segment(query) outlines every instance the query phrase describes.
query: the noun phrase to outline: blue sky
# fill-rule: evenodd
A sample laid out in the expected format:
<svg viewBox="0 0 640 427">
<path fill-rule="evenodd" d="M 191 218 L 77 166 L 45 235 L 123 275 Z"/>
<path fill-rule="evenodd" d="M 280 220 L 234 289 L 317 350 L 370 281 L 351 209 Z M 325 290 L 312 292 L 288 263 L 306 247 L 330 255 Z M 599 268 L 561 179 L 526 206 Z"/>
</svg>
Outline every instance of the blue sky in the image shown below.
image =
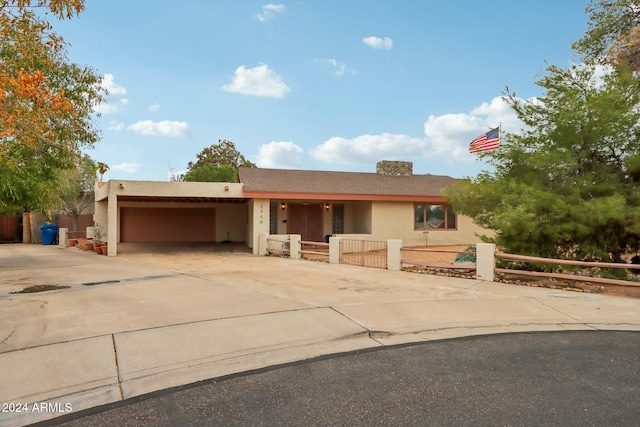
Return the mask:
<svg viewBox="0 0 640 427">
<path fill-rule="evenodd" d="M 104 137 L 88 154 L 112 167 L 105 179 L 166 180 L 170 168 L 182 172 L 202 149 L 222 139 L 232 140 L 240 151 L 261 167 L 374 172 L 377 160 L 412 160 L 415 173 L 443 174 L 455 177 L 474 176 L 486 166 L 467 151 L 470 140 L 502 122 L 504 131 L 517 132 L 520 125 L 500 98 L 506 85 L 524 99 L 542 94 L 533 81 L 550 64 L 567 65 L 574 56 L 569 46 L 587 30 L 584 8 L 588 0 L 470 0 L 448 1 L 422 0 L 312 0 L 285 2 L 197 0 L 167 1 L 86 1 L 86 10 L 74 20 L 53 23 L 56 30 L 69 44 L 69 60 L 95 68 L 111 93 L 97 120 Z"/>
</svg>

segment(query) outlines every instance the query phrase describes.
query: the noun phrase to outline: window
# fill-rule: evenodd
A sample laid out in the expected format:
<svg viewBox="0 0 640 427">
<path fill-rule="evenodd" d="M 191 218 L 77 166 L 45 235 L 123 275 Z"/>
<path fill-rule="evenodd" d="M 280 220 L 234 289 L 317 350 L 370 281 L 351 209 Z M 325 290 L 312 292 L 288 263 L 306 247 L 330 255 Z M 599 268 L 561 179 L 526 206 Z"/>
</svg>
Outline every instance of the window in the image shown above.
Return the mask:
<svg viewBox="0 0 640 427">
<path fill-rule="evenodd" d="M 457 229 L 457 217 L 451 206 L 444 204 L 440 205 L 414 204 L 414 229 L 418 230 L 445 229 Z"/>
<path fill-rule="evenodd" d="M 269 233 L 272 234 L 278 234 L 278 224 L 277 220 L 278 208 L 278 204 L 274 202 L 270 202 L 270 215 L 269 220 L 270 218 L 269 227 Z"/>
<path fill-rule="evenodd" d="M 344 205 L 339 205 L 333 204 L 332 227 L 332 234 L 344 234 Z"/>
</svg>

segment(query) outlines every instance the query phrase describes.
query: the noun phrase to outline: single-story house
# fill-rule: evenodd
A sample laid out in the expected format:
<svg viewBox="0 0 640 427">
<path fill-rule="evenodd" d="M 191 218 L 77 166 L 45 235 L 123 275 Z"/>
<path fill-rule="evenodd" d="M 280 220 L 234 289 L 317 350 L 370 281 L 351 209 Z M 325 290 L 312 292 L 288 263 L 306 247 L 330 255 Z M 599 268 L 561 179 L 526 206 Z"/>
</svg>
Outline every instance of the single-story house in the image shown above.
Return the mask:
<svg viewBox="0 0 640 427">
<path fill-rule="evenodd" d="M 299 234 L 303 240 L 323 242 L 328 235 L 369 240 L 402 239 L 405 246 L 430 245 L 472 244 L 479 241 L 478 235 L 487 233 L 469 218 L 455 213 L 441 195 L 442 189 L 453 182 L 455 178 L 433 175 L 413 175 L 411 162 L 378 162 L 376 173 L 318 171 L 251 168 L 239 168 L 239 183 L 167 182 L 112 180 L 96 188 L 95 222 L 106 229 L 110 255 L 117 255 L 117 242 L 244 242 L 257 253 L 260 234 Z"/>
</svg>

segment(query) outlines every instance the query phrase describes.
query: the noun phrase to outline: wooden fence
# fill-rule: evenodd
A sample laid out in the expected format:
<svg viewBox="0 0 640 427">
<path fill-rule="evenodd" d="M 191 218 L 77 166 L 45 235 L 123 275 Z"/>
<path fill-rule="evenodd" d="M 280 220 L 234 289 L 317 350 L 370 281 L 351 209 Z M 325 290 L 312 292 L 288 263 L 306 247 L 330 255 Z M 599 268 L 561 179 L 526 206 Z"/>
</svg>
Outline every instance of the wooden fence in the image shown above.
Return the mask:
<svg viewBox="0 0 640 427">
<path fill-rule="evenodd" d="M 0 214 L 0 243 L 22 243 L 22 214 Z"/>
<path fill-rule="evenodd" d="M 495 255 L 498 258 L 515 261 L 560 265 L 577 266 L 587 268 L 600 268 L 631 269 L 640 271 L 640 265 L 635 264 L 575 261 L 528 256 L 519 255 L 496 252 Z M 619 285 L 625 286 L 640 287 L 640 282 L 625 280 L 570 274 L 541 272 L 525 270 L 499 268 L 495 268 L 495 273 L 500 273 L 517 274 L 538 277 L 544 277 L 568 280 L 575 280 L 595 283 Z"/>
<path fill-rule="evenodd" d="M 330 253 L 329 252 L 329 243 L 324 242 L 304 241 L 300 241 L 301 247 L 300 253 L 307 256 L 310 260 L 319 260 L 328 262 Z"/>
<path fill-rule="evenodd" d="M 94 226 L 93 214 L 81 214 L 75 221 L 72 217 L 65 215 L 61 215 L 57 218 L 56 223 L 60 228 L 67 228 L 69 237 L 86 237 L 86 228 Z"/>
</svg>

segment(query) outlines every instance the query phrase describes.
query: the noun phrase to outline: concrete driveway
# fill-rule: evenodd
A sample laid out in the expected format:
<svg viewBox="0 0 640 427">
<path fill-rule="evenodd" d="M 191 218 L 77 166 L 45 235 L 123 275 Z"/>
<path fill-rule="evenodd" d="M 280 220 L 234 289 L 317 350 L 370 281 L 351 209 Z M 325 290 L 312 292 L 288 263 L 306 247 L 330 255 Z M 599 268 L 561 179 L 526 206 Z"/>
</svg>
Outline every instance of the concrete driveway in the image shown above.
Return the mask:
<svg viewBox="0 0 640 427">
<path fill-rule="evenodd" d="M 185 252 L 165 251 L 151 254 L 136 251 L 114 258 L 57 246 L 0 245 L 0 401 L 25 404 L 0 413 L 0 425 L 21 425 L 179 385 L 322 355 L 402 343 L 501 332 L 586 329 L 640 330 L 640 300 L 459 279 L 269 257 L 256 257 L 244 252 L 216 252 L 195 248 Z M 60 285 L 68 288 L 46 292 L 19 294 L 12 293 L 33 285 Z"/>
</svg>

